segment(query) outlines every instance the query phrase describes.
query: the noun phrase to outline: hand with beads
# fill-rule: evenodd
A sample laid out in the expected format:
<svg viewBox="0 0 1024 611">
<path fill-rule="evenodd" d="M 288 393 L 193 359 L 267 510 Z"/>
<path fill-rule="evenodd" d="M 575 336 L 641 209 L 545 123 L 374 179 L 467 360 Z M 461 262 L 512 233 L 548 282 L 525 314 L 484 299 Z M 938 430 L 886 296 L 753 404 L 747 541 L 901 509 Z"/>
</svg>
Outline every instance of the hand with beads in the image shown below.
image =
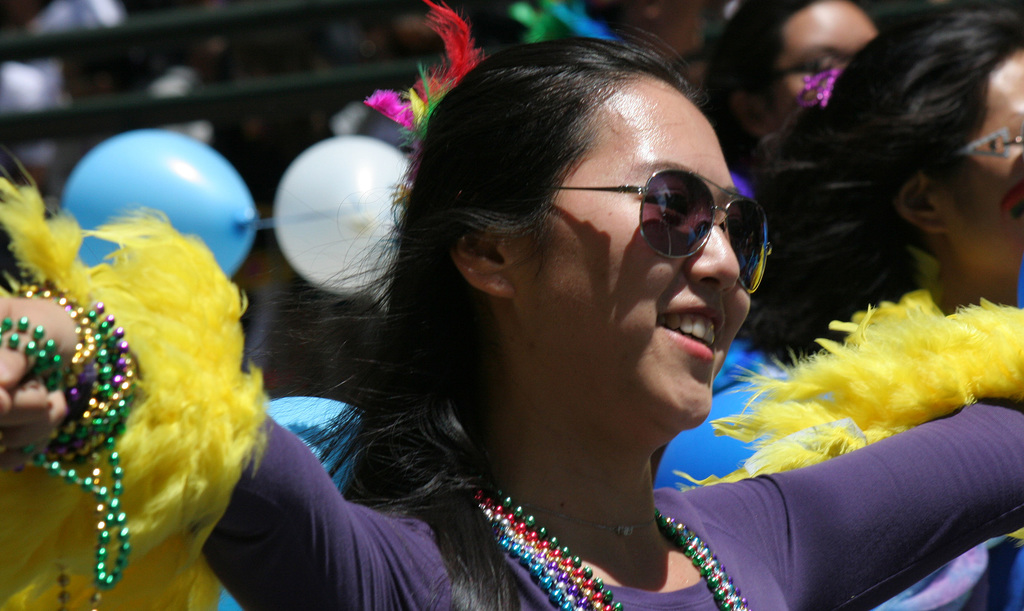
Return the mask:
<svg viewBox="0 0 1024 611">
<path fill-rule="evenodd" d="M 76 324 L 59 305 L 49 300 L 16 298 L 0 300 L 0 321 L 9 320 L 12 328 L 0 334 L 0 469 L 11 469 L 23 465 L 28 459 L 25 448 L 45 445 L 56 428 L 67 415 L 67 404 L 62 389 L 48 391 L 42 380 L 33 373 L 34 357 L 28 356 L 25 347 L 33 338 L 36 328 L 43 327 L 42 341 L 53 339 L 62 357 L 69 358 L 76 343 Z M 23 319 L 28 323 L 28 330 L 20 332 L 17 327 Z"/>
</svg>

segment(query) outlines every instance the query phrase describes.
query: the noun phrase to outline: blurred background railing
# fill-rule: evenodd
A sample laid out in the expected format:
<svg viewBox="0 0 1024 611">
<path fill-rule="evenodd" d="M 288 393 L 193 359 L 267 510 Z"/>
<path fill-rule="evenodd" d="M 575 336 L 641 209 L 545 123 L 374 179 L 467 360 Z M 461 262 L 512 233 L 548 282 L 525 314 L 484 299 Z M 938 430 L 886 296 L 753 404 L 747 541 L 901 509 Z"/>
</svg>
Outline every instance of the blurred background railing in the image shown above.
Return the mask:
<svg viewBox="0 0 1024 611">
<path fill-rule="evenodd" d="M 315 110 L 336 109 L 351 99 L 359 99 L 377 88 L 406 87 L 415 76 L 418 64 L 432 59 L 428 57 L 391 59 L 291 74 L 209 83 L 184 95 L 167 98 L 141 92 L 128 92 L 73 100 L 70 104 L 55 108 L 0 114 L 0 142 L 10 144 L 30 139 L 64 137 L 110 132 L 202 119 L 217 121 L 234 120 L 253 113 L 267 116 L 298 115 Z M 21 60 L 43 57 L 57 57 L 88 61 L 135 53 L 140 50 L 176 49 L 190 43 L 213 37 L 224 39 L 250 38 L 276 30 L 315 30 L 335 21 L 383 20 L 401 13 L 423 12 L 423 4 L 417 0 L 274 0 L 198 8 L 177 8 L 132 15 L 118 26 L 39 34 L 19 33 L 0 35 L 0 59 Z M 882 21 L 936 6 L 924 0 L 879 3 L 871 11 Z M 455 5 L 470 8 L 503 5 L 495 0 L 459 0 Z M 713 41 L 719 28 L 714 22 L 708 26 L 708 41 Z"/>
<path fill-rule="evenodd" d="M 359 98 L 381 87 L 403 87 L 412 82 L 419 64 L 430 57 L 379 61 L 368 64 L 328 67 L 300 73 L 204 84 L 201 89 L 174 98 L 161 98 L 142 92 L 128 92 L 76 100 L 65 106 L 34 111 L 0 114 L 0 142 L 9 144 L 24 140 L 112 132 L 199 119 L 228 120 L 254 113 L 265 115 L 298 115 L 318 109 L 335 109 L 346 101 Z M 423 12 L 423 4 L 415 0 L 279 0 L 222 5 L 217 7 L 168 9 L 130 16 L 121 25 L 38 34 L 20 33 L 0 35 L 0 59 L 18 61 L 52 56 L 86 63 L 146 51 L 177 50 L 188 44 L 215 37 L 222 40 L 249 39 L 269 32 L 290 29 L 309 33 L 335 21 L 384 20 L 403 12 Z M 469 7 L 495 3 L 484 0 L 464 0 L 458 4 Z"/>
<path fill-rule="evenodd" d="M 245 319 L 249 357 L 264 369 L 267 390 L 273 394 L 308 394 L 313 379 L 338 379 L 337 372 L 325 373 L 331 360 L 292 340 L 290 334 L 313 323 L 316 313 L 329 310 L 318 299 L 325 284 L 308 283 L 311 273 L 302 266 L 344 266 L 332 250 L 307 261 L 285 256 L 284 230 L 312 254 L 314 238 L 338 241 L 329 230 L 341 225 L 338 209 L 356 188 L 346 191 L 344 174 L 356 174 L 364 153 L 324 164 L 322 193 L 312 184 L 282 188 L 284 175 L 305 151 L 352 134 L 368 135 L 397 146 L 401 138 L 391 122 L 366 108 L 360 101 L 378 88 L 406 88 L 414 82 L 419 66 L 436 61 L 441 43 L 424 25 L 422 0 L 0 0 L 0 147 L 0 164 L 6 172 L 27 171 L 53 207 L 63 206 L 82 220 L 83 192 L 100 206 L 110 203 L 106 187 L 119 180 L 148 194 L 158 192 L 189 216 L 204 216 L 204 202 L 139 171 L 124 177 L 125 156 L 96 158 L 97 145 L 124 131 L 163 126 L 186 133 L 221 155 L 243 180 L 259 217 L 248 225 L 247 255 L 233 278 L 247 293 L 250 306 Z M 520 40 L 523 28 L 508 15 L 512 0 L 448 0 L 471 17 L 478 43 L 489 51 Z M 868 7 L 880 23 L 936 6 L 927 0 L 876 0 Z M 282 191 L 317 220 L 308 224 L 288 223 L 275 216 Z M 43 27 L 39 15 L 65 7 L 90 7 L 91 15 L 68 13 Z M 720 17 L 704 27 L 705 49 L 714 44 L 721 30 Z M 0 242 L 0 269 L 15 271 L 14 265 Z M 677 0 L 716 6 L 719 13 L 728 0 Z M 93 181 L 75 190 L 75 171 Z M 135 148 L 138 159 L 157 153 Z M 134 199 L 133 203 L 167 209 Z M 200 171 L 212 172 L 209 162 Z"/>
</svg>

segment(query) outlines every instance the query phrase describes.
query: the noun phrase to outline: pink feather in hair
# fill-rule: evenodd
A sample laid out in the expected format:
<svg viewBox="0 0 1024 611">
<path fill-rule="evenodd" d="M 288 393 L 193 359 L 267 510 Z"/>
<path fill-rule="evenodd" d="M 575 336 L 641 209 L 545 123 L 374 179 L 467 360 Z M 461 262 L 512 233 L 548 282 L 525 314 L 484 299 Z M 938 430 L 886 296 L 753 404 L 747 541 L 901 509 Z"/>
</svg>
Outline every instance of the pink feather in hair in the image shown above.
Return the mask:
<svg viewBox="0 0 1024 611">
<path fill-rule="evenodd" d="M 483 60 L 483 51 L 475 46 L 469 23 L 442 2 L 436 4 L 430 0 L 423 0 L 430 8 L 427 18 L 429 25 L 441 37 L 445 50 L 445 55 L 441 65 L 428 70 L 421 67 L 421 77 L 414 87 L 404 94 L 388 90 L 378 90 L 365 100 L 365 104 L 400 124 L 404 129 L 407 144 L 411 149 L 412 164 L 409 176 L 414 176 L 418 165 L 419 144 L 425 136 L 428 120 L 434 109 L 444 96 L 462 80 L 464 76 Z"/>
<path fill-rule="evenodd" d="M 413 112 L 409 103 L 402 101 L 400 94 L 398 92 L 390 90 L 377 90 L 365 100 L 365 104 L 372 108 L 411 131 L 414 127 L 413 118 Z"/>
</svg>

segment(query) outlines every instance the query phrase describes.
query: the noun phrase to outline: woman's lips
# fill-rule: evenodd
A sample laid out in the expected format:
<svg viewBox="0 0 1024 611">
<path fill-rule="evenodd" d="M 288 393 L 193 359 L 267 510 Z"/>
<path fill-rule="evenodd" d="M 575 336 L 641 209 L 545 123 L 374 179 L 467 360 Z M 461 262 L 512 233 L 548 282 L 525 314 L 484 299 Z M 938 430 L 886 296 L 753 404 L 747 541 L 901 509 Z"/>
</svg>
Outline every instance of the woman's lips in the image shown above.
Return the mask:
<svg viewBox="0 0 1024 611">
<path fill-rule="evenodd" d="M 1007 211 L 1012 219 L 1017 219 L 1024 216 L 1024 179 L 1009 191 L 1001 202 L 1001 210 Z"/>
</svg>

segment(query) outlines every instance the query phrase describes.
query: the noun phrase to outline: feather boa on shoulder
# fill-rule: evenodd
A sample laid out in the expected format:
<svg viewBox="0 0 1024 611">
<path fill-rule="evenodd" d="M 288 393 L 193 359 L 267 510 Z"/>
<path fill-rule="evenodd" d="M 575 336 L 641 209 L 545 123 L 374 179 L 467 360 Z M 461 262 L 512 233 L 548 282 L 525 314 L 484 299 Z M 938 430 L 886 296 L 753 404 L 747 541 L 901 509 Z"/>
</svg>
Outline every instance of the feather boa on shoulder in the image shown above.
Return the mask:
<svg viewBox="0 0 1024 611">
<path fill-rule="evenodd" d="M 75 259 L 84 234 L 69 216 L 45 220 L 43 203 L 35 189 L 0 181 L 0 223 L 12 236 L 12 249 L 27 277 L 49 283 L 83 305 L 102 300 L 123 328 L 139 366 L 137 397 L 126 431 L 116 444 L 124 471 L 122 502 L 131 531 L 132 557 L 120 583 L 102 596 L 102 610 L 214 609 L 220 587 L 203 559 L 200 548 L 225 509 L 244 465 L 263 448 L 264 399 L 259 371 L 243 371 L 243 336 L 239 320 L 245 305 L 240 293 L 222 274 L 210 252 L 197 239 L 183 238 L 157 215 L 138 215 L 92 233 L 122 246 L 106 263 L 89 269 Z M 62 564 L 70 576 L 68 609 L 89 608 L 96 541 L 95 503 L 90 495 L 31 466 L 20 473 L 0 472 L 0 555 L 0 599 L 4 610 L 39 609 L 50 611 L 58 607 L 58 570 Z"/>
<path fill-rule="evenodd" d="M 980 305 L 964 307 L 946 317 L 925 289 L 906 294 L 898 303 L 887 302 L 854 317 L 853 323 L 832 323 L 832 328 L 849 333 L 844 343 L 820 340 L 824 350 L 785 369 L 784 378 L 752 377 L 757 390 L 743 413 L 713 422 L 716 432 L 754 445 L 757 451 L 738 472 L 702 483 L 732 481 L 760 474 L 783 471 L 814 464 L 954 412 L 981 399 L 1024 400 L 1024 310 L 983 301 Z"/>
</svg>

